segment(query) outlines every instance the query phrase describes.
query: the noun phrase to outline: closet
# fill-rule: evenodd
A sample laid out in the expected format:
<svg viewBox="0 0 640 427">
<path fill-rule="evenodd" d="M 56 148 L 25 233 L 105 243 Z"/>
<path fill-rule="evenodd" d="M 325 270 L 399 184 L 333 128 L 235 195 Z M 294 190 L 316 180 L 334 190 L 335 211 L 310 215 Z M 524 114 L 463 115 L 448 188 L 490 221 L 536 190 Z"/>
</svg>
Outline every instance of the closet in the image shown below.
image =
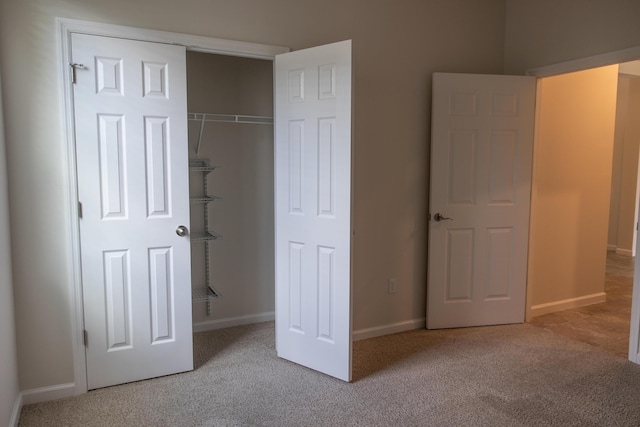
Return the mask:
<svg viewBox="0 0 640 427">
<path fill-rule="evenodd" d="M 273 97 L 273 61 L 191 52 L 187 52 L 187 78 L 189 125 L 191 244 L 194 331 L 210 329 L 241 323 L 250 323 L 273 318 L 274 306 L 274 240 Z"/>
<path fill-rule="evenodd" d="M 69 20 L 61 23 L 63 38 L 62 63 L 73 65 L 65 70 L 65 98 L 69 154 L 72 215 L 78 226 L 73 228 L 74 278 L 74 367 L 80 389 L 86 377 L 88 390 L 193 369 L 192 332 L 273 320 L 277 314 L 277 356 L 348 381 L 351 373 L 351 266 L 352 252 L 351 201 L 351 40 L 289 52 L 286 48 Z M 225 56 L 233 53 L 259 57 L 264 60 Z M 274 127 L 281 136 L 274 144 Z M 196 292 L 210 288 L 204 298 Z M 280 297 L 275 314 L 275 293 Z M 220 56 L 205 52 L 224 52 Z"/>
</svg>

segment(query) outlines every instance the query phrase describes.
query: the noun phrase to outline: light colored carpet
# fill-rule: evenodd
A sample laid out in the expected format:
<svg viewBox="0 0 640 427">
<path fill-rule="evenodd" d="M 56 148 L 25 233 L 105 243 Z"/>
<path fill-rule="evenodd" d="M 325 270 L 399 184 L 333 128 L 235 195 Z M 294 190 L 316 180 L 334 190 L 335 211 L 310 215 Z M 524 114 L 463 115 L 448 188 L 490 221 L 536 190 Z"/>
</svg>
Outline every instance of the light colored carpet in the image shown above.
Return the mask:
<svg viewBox="0 0 640 427">
<path fill-rule="evenodd" d="M 583 343 L 578 343 L 530 325 L 516 325 L 437 331 L 417 330 L 354 343 L 354 383 L 345 383 L 277 358 L 275 354 L 273 322 L 196 334 L 194 344 L 196 369 L 192 372 L 92 391 L 82 396 L 26 406 L 22 410 L 19 426 L 551 426 L 640 426 L 640 367 Z"/>
</svg>

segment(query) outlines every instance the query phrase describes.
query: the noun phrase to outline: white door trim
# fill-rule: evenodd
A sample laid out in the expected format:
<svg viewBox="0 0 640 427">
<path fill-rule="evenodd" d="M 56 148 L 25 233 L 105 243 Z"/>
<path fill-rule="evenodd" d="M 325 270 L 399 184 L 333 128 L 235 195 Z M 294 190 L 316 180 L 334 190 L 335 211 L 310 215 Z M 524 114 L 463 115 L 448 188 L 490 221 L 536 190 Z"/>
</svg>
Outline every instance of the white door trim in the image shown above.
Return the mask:
<svg viewBox="0 0 640 427">
<path fill-rule="evenodd" d="M 77 33 L 185 46 L 190 51 L 273 60 L 277 54 L 289 52 L 290 48 L 184 34 L 107 24 L 64 18 L 56 18 L 59 50 L 58 55 L 59 74 L 62 79 L 61 91 L 60 95 L 63 127 L 63 138 L 67 143 L 66 170 L 68 175 L 64 178 L 67 182 L 65 198 L 68 202 L 68 209 L 70 233 L 66 243 L 71 256 L 68 267 L 72 274 L 72 280 L 69 290 L 69 301 L 73 311 L 71 328 L 74 375 L 74 394 L 82 394 L 87 392 L 86 360 L 83 339 L 84 322 L 83 317 L 83 300 L 81 275 L 79 219 L 76 166 L 75 134 L 72 78 L 69 65 L 71 56 L 71 34 Z"/>
<path fill-rule="evenodd" d="M 545 77 L 579 71 L 631 61 L 640 59 L 640 46 L 608 52 L 596 55 L 559 63 L 544 66 L 528 69 L 526 72 L 527 75 L 539 77 Z"/>
<path fill-rule="evenodd" d="M 530 69 L 526 70 L 526 74 L 538 77 L 545 77 L 573 72 L 631 61 L 640 59 L 640 46 L 636 46 L 630 48 L 608 52 L 574 60 Z M 640 257 L 636 256 L 634 267 L 634 275 L 632 299 L 632 308 L 630 322 L 629 353 L 627 359 L 640 365 Z M 529 305 L 532 297 L 530 281 L 527 287 L 527 321 L 529 320 L 530 312 Z M 635 242 L 636 252 L 637 256 L 640 252 L 640 238 Z M 536 160 L 535 151 L 537 135 L 534 135 L 534 165 Z M 536 109 L 536 124 L 539 113 Z M 530 234 L 534 231 L 530 229 Z"/>
</svg>

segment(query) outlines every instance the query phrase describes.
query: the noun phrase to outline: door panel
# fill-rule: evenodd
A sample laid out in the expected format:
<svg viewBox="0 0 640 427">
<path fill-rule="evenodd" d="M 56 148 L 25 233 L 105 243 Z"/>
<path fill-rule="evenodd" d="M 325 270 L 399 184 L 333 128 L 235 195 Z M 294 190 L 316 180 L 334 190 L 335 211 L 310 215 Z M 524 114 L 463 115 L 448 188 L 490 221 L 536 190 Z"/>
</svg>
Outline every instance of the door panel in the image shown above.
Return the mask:
<svg viewBox="0 0 640 427">
<path fill-rule="evenodd" d="M 430 210 L 427 327 L 431 329 L 524 322 L 533 137 L 535 77 L 434 73 L 433 91 Z"/>
<path fill-rule="evenodd" d="M 82 210 L 80 225 L 84 314 L 88 340 L 86 351 L 88 385 L 91 389 L 193 369 L 192 344 L 190 246 L 188 237 L 178 237 L 174 230 L 180 225 L 189 226 L 185 47 L 75 34 L 71 37 L 73 62 L 77 63 L 74 96 L 78 189 Z"/>
<path fill-rule="evenodd" d="M 347 381 L 351 379 L 351 241 L 351 42 L 347 41 L 277 56 L 275 65 L 276 127 L 275 167 L 276 173 L 276 320 L 277 350 L 281 357 Z"/>
</svg>

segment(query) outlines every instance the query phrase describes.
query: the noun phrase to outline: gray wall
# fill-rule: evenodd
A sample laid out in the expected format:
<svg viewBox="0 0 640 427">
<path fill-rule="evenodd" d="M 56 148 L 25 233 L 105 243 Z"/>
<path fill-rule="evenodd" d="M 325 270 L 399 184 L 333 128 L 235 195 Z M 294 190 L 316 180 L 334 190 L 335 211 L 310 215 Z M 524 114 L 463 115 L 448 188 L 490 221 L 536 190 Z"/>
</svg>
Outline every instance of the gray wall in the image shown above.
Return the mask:
<svg viewBox="0 0 640 427">
<path fill-rule="evenodd" d="M 0 230 L 3 230 L 0 234 L 0 425 L 9 425 L 14 407 L 19 395 L 18 380 L 18 368 L 16 352 L 13 297 L 13 283 L 11 269 L 9 206 L 6 166 L 6 156 L 3 117 L 2 92 L 0 88 Z"/>
<path fill-rule="evenodd" d="M 482 0 L 328 0 L 320 2 L 289 0 L 217 0 L 149 1 L 5 0 L 0 3 L 0 62 L 5 100 L 5 124 L 11 199 L 12 229 L 20 238 L 12 243 L 18 349 L 20 360 L 20 386 L 22 390 L 73 382 L 71 336 L 70 265 L 66 154 L 66 141 L 62 140 L 61 98 L 54 19 L 58 16 L 286 46 L 296 49 L 347 39 L 354 39 L 354 97 L 355 193 L 354 328 L 361 329 L 424 318 L 425 304 L 430 98 L 430 79 L 433 71 L 488 73 L 522 73 L 525 69 L 640 44 L 639 1 L 575 0 Z M 398 277 L 398 294 L 386 294 L 386 278 Z"/>
<path fill-rule="evenodd" d="M 638 46 L 640 45 L 640 1 L 633 0 L 506 0 L 505 51 L 505 72 L 509 74 L 523 74 L 525 70 Z"/>
</svg>

